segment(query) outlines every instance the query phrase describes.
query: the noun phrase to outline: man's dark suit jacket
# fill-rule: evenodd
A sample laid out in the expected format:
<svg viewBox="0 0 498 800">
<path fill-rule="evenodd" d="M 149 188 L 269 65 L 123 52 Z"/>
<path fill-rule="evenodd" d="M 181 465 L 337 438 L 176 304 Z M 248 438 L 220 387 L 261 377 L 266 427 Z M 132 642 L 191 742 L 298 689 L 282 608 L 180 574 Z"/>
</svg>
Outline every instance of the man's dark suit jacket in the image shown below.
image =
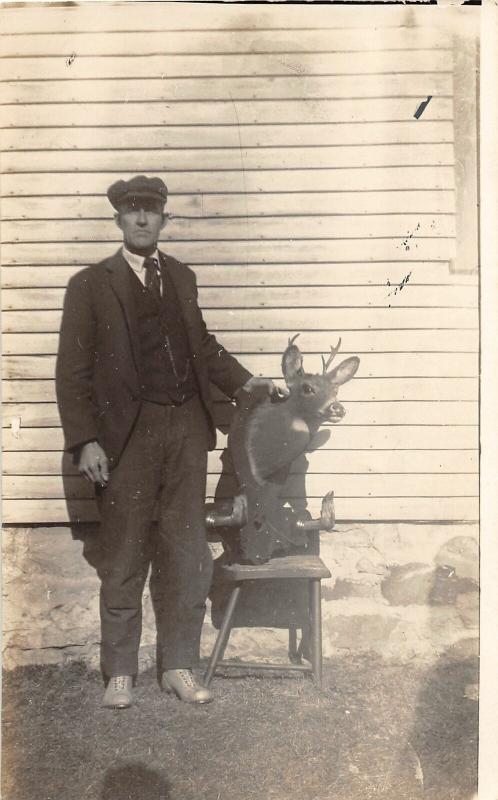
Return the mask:
<svg viewBox="0 0 498 800">
<path fill-rule="evenodd" d="M 116 464 L 129 436 L 140 407 L 140 352 L 137 327 L 138 323 L 132 294 L 131 271 L 120 250 L 113 256 L 76 274 L 69 282 L 65 298 L 56 371 L 57 398 L 64 432 L 66 449 L 73 451 L 86 442 L 97 439 L 108 456 L 111 467 Z M 217 341 L 207 330 L 198 304 L 196 280 L 192 269 L 160 252 L 161 265 L 166 267 L 176 290 L 183 315 L 200 396 L 205 411 L 210 432 L 210 449 L 214 448 L 216 439 L 210 381 L 231 398 L 251 376 Z"/>
</svg>

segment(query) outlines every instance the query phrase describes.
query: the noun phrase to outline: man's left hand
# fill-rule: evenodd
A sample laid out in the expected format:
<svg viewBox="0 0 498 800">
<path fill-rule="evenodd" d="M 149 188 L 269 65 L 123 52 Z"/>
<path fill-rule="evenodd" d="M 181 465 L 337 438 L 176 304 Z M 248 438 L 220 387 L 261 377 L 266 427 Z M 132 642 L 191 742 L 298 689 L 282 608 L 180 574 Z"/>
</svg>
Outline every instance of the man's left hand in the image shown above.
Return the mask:
<svg viewBox="0 0 498 800">
<path fill-rule="evenodd" d="M 271 379 L 257 376 L 252 376 L 241 388 L 245 391 L 250 393 L 255 390 L 260 388 L 265 387 L 270 396 L 284 396 L 288 394 L 288 390 L 278 387 Z"/>
</svg>

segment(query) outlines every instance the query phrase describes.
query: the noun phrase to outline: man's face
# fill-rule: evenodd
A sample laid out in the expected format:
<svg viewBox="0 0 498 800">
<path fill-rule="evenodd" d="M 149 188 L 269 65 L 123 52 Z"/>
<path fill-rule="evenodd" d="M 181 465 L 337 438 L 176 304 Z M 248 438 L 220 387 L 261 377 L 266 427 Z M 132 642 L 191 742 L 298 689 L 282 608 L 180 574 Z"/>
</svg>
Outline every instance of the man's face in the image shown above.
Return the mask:
<svg viewBox="0 0 498 800">
<path fill-rule="evenodd" d="M 123 233 L 124 245 L 132 252 L 146 256 L 152 254 L 156 249 L 160 232 L 166 223 L 167 219 L 163 212 L 163 206 L 156 200 L 149 198 L 133 198 L 121 206 L 115 217 L 116 223 Z"/>
</svg>

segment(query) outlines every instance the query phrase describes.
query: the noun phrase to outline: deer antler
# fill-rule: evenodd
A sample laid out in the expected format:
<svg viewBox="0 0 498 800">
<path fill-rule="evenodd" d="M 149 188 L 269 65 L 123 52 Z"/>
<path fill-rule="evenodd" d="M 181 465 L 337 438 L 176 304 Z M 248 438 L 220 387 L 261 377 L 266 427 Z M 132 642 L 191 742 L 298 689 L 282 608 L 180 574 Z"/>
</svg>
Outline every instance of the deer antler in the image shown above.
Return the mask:
<svg viewBox="0 0 498 800">
<path fill-rule="evenodd" d="M 341 337 L 340 337 L 336 346 L 335 347 L 331 346 L 331 354 L 326 362 L 323 355 L 321 356 L 322 360 L 323 370 L 323 374 L 326 374 L 328 368 L 332 362 L 340 347 L 341 343 Z"/>
</svg>

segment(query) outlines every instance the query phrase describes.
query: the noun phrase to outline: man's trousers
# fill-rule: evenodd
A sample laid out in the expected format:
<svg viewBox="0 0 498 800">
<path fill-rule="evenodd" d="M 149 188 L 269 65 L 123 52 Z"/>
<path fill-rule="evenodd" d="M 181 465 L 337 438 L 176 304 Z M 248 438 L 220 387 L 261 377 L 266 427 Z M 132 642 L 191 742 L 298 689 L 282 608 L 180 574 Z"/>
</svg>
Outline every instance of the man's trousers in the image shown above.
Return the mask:
<svg viewBox="0 0 498 800">
<path fill-rule="evenodd" d="M 100 603 L 101 623 L 101 665 L 104 676 L 136 675 L 142 622 L 142 596 L 148 570 L 151 564 L 150 588 L 156 616 L 158 660 L 162 669 L 191 668 L 198 663 L 201 631 L 212 573 L 212 561 L 206 539 L 204 519 L 208 437 L 207 422 L 197 395 L 181 406 L 166 406 L 144 401 L 129 440 L 117 465 L 111 472 L 108 485 L 96 493 L 101 516 L 100 536 L 92 558 L 101 581 Z M 150 525 L 156 515 L 157 526 Z"/>
</svg>

